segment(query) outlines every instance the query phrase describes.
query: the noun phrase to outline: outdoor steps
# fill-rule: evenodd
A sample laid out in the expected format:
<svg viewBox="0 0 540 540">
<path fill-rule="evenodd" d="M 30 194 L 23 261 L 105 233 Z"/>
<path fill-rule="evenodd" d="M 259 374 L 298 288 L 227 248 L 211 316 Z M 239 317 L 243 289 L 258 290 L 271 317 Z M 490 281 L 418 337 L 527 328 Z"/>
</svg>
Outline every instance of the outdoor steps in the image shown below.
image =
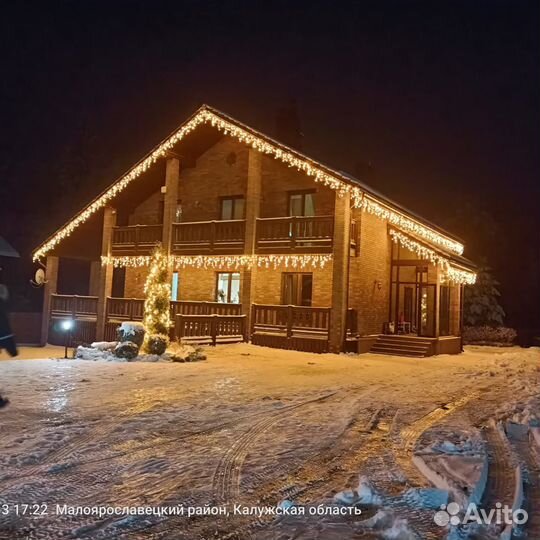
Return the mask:
<svg viewBox="0 0 540 540">
<path fill-rule="evenodd" d="M 379 354 L 413 357 L 421 358 L 431 355 L 431 347 L 432 343 L 430 340 L 414 336 L 386 335 L 383 334 L 378 337 L 376 342 L 372 346 L 369 352 Z"/>
</svg>

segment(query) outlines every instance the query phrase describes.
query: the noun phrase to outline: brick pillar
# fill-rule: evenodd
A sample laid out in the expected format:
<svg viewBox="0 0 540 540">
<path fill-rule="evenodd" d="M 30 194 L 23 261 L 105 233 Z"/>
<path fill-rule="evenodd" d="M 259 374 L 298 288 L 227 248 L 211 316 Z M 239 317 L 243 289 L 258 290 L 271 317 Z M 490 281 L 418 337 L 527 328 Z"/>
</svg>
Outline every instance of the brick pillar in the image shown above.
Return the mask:
<svg viewBox="0 0 540 540">
<path fill-rule="evenodd" d="M 172 224 L 175 220 L 175 216 L 178 200 L 178 192 L 180 169 L 180 163 L 178 157 L 168 157 L 166 164 L 166 170 L 164 203 L 162 239 L 163 247 L 169 255 L 171 251 L 172 229 Z"/>
<path fill-rule="evenodd" d="M 255 254 L 256 248 L 256 231 L 257 219 L 260 215 L 262 183 L 262 153 L 250 148 L 248 162 L 248 173 L 245 204 L 245 239 L 244 254 L 251 255 Z M 257 269 L 256 264 L 250 269 L 243 270 L 243 278 L 241 286 L 241 292 L 242 312 L 246 317 L 246 335 L 250 337 L 251 325 L 251 306 L 253 302 L 255 284 Z"/>
<path fill-rule="evenodd" d="M 348 282 L 350 247 L 350 224 L 351 218 L 350 197 L 349 193 L 341 197 L 336 193 L 335 200 L 334 223 L 333 254 L 332 293 L 332 309 L 330 323 L 330 351 L 336 353 L 342 352 L 345 337 L 346 315 L 348 304 Z"/>
<path fill-rule="evenodd" d="M 50 319 L 51 299 L 51 295 L 57 293 L 59 258 L 54 256 L 48 256 L 46 260 L 46 281 L 44 287 L 44 292 L 42 318 L 41 333 L 40 345 L 43 346 L 47 345 L 48 338 Z"/>
<path fill-rule="evenodd" d="M 89 296 L 98 296 L 99 292 L 99 281 L 101 262 L 99 261 L 91 261 L 90 269 L 89 286 L 88 288 L 89 292 Z"/>
<path fill-rule="evenodd" d="M 111 264 L 100 265 L 99 280 L 97 294 L 98 298 L 97 307 L 96 336 L 96 341 L 102 341 L 104 337 L 106 318 L 106 309 L 107 297 L 111 295 L 112 291 L 113 265 Z M 111 207 L 104 208 L 103 221 L 102 244 L 102 256 L 111 256 L 111 246 L 113 229 L 116 223 L 116 211 Z"/>
</svg>

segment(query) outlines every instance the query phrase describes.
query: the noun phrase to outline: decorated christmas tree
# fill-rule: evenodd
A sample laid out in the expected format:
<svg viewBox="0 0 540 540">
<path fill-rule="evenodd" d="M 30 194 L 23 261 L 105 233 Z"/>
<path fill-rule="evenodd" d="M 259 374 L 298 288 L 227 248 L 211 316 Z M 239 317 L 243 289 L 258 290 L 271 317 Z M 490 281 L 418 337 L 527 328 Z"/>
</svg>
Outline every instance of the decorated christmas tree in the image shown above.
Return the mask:
<svg viewBox="0 0 540 540">
<path fill-rule="evenodd" d="M 144 307 L 144 317 L 143 322 L 146 332 L 145 341 L 143 347 L 147 352 L 154 354 L 162 354 L 165 350 L 169 341 L 168 336 L 168 332 L 171 325 L 170 314 L 170 302 L 171 288 L 169 282 L 169 258 L 161 245 L 156 247 L 151 256 L 149 271 L 145 284 L 144 290 L 146 297 Z"/>
</svg>

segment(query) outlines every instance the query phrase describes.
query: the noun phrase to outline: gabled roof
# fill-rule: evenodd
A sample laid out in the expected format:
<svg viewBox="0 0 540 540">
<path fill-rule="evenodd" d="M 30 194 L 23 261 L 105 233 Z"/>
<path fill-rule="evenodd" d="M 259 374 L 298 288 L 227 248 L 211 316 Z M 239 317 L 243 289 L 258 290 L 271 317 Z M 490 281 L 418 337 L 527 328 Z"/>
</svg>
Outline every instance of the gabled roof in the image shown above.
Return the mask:
<svg viewBox="0 0 540 540">
<path fill-rule="evenodd" d="M 9 257 L 16 258 L 20 257 L 19 253 L 3 238 L 0 235 L 0 257 Z"/>
<path fill-rule="evenodd" d="M 141 160 L 52 235 L 33 252 L 34 260 L 43 256 L 69 235 L 92 215 L 106 205 L 119 193 L 162 158 L 181 140 L 200 125 L 207 124 L 251 147 L 305 173 L 316 181 L 336 190 L 340 195 L 350 194 L 353 206 L 385 219 L 392 225 L 450 253 L 459 255 L 463 253 L 464 246 L 457 238 L 377 192 L 359 180 L 343 172 L 335 170 L 267 136 L 213 108 L 203 105 L 188 119 Z"/>
</svg>

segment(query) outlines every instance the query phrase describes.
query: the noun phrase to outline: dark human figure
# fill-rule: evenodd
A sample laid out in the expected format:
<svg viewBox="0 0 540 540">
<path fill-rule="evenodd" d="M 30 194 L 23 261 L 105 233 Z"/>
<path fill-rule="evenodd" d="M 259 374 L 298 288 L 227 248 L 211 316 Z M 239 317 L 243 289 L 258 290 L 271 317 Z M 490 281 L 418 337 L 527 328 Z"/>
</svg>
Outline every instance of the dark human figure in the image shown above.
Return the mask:
<svg viewBox="0 0 540 540">
<path fill-rule="evenodd" d="M 8 290 L 6 286 L 0 283 L 0 349 L 6 349 L 9 354 L 13 357 L 18 355 L 18 353 L 14 337 L 9 324 L 7 303 L 8 299 Z M 0 394 L 0 408 L 4 407 L 9 403 L 9 399 L 3 398 Z"/>
</svg>

